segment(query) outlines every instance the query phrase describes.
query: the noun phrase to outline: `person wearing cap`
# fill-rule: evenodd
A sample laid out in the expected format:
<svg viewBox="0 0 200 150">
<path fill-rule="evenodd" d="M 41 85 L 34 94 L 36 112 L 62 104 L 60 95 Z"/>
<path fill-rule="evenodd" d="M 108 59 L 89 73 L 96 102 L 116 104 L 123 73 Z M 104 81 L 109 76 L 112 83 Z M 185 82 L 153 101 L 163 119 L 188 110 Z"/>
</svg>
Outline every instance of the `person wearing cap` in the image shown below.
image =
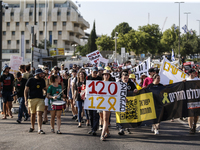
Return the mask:
<svg viewBox="0 0 200 150">
<path fill-rule="evenodd" d="M 143 73 L 140 78 L 140 81 L 139 86 L 142 87 L 143 87 L 143 85 L 144 81 L 147 76 L 146 73 Z"/>
<path fill-rule="evenodd" d="M 37 113 L 38 133 L 39 134 L 45 134 L 45 133 L 42 129 L 42 113 L 44 112 L 45 106 L 43 92 L 44 89 L 46 92 L 46 86 L 45 81 L 42 77 L 43 72 L 41 69 L 37 69 L 35 72 L 35 74 L 34 78 L 31 78 L 27 81 L 24 92 L 25 104 L 29 106 L 31 115 L 31 127 L 29 131 L 29 132 L 33 132 L 34 131 L 34 127 L 35 123 L 36 113 Z"/>
<path fill-rule="evenodd" d="M 4 117 L 1 119 L 7 119 L 6 116 L 6 105 L 8 105 L 8 112 L 10 117 L 13 118 L 12 113 L 11 111 L 13 98 L 10 96 L 13 94 L 13 90 L 14 78 L 13 74 L 11 74 L 9 73 L 10 67 L 7 65 L 5 65 L 2 70 L 3 70 L 3 73 L 0 78 L 0 86 L 2 82 L 3 84 L 2 94 L 0 94 L 0 97 L 4 98 L 3 99 L 3 107 Z"/>
<path fill-rule="evenodd" d="M 131 79 L 131 80 L 135 85 L 137 89 L 137 90 L 141 90 L 142 89 L 136 81 L 136 79 L 135 74 L 129 74 L 129 79 Z"/>
<path fill-rule="evenodd" d="M 153 76 L 155 73 L 155 72 L 154 68 L 150 68 L 148 71 L 149 75 L 149 77 L 145 78 L 143 85 L 143 88 L 145 88 L 150 84 L 153 82 Z"/>
<path fill-rule="evenodd" d="M 112 113 L 109 111 L 103 111 L 103 127 L 101 135 L 100 140 L 104 141 L 105 139 L 106 138 L 110 136 L 110 133 L 108 128 L 110 115 Z M 109 70 L 104 70 L 102 75 L 103 77 L 103 81 L 109 81 L 110 77 L 111 77 L 110 72 Z"/>
<path fill-rule="evenodd" d="M 88 132 L 88 134 L 91 134 L 95 136 L 96 134 L 97 129 L 99 125 L 99 115 L 96 110 L 89 110 L 89 113 L 91 125 L 91 131 Z M 90 75 L 86 77 L 86 80 L 102 80 L 102 78 L 98 76 L 97 77 L 98 69 L 97 67 L 94 67 L 90 70 L 92 71 L 91 75 Z"/>
<path fill-rule="evenodd" d="M 196 125 L 198 121 L 198 116 L 193 116 L 195 117 L 188 117 L 188 123 L 190 128 L 189 131 L 190 134 L 195 134 L 196 130 Z M 192 68 L 190 68 L 188 72 L 189 76 L 186 80 L 187 81 L 191 81 L 200 80 L 200 79 L 196 77 L 196 71 Z"/>
<path fill-rule="evenodd" d="M 127 70 L 123 70 L 120 75 L 121 80 L 120 78 L 119 82 L 122 82 L 127 83 L 127 94 L 125 95 L 129 96 L 132 96 L 133 92 L 135 93 L 139 92 L 138 91 L 134 83 L 129 78 L 128 70 L 126 69 Z M 118 126 L 119 130 L 118 134 L 120 135 L 124 135 L 125 134 L 124 131 L 125 130 L 119 123 Z M 126 129 L 129 134 L 131 134 L 130 129 L 128 128 Z"/>
<path fill-rule="evenodd" d="M 16 121 L 19 123 L 21 123 L 22 119 L 23 112 L 25 117 L 24 121 L 27 121 L 29 117 L 25 104 L 24 93 L 25 86 L 27 81 L 25 78 L 22 78 L 22 74 L 19 72 L 18 71 L 16 75 L 17 79 L 16 81 L 15 79 L 14 86 L 14 91 L 16 92 L 19 104 L 20 104 L 19 109 L 18 115 L 18 119 Z"/>
</svg>

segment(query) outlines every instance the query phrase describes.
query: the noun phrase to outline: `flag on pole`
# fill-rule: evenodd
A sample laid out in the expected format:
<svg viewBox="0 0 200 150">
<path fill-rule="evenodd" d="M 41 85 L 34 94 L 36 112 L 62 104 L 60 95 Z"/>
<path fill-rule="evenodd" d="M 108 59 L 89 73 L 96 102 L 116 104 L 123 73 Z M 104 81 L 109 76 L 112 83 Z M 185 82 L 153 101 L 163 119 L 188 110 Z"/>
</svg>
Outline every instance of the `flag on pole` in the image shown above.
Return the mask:
<svg viewBox="0 0 200 150">
<path fill-rule="evenodd" d="M 174 31 L 176 31 L 178 27 L 174 24 Z"/>
<path fill-rule="evenodd" d="M 187 25 L 183 26 L 182 28 L 186 34 L 188 32 Z"/>
<path fill-rule="evenodd" d="M 188 32 L 192 35 L 193 35 L 193 31 L 192 29 Z"/>
<path fill-rule="evenodd" d="M 172 48 L 172 55 L 171 60 L 174 61 L 175 61 L 174 50 Z"/>
</svg>

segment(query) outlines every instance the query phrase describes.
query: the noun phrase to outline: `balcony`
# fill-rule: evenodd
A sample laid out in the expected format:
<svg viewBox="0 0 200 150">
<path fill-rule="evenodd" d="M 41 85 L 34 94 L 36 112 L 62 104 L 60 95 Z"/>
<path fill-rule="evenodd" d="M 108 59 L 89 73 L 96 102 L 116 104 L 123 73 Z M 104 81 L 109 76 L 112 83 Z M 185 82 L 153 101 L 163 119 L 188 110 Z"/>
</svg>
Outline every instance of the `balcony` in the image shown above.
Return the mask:
<svg viewBox="0 0 200 150">
<path fill-rule="evenodd" d="M 70 36 L 70 41 L 73 42 L 74 42 L 80 45 L 80 39 L 78 39 L 78 38 L 74 36 Z"/>
<path fill-rule="evenodd" d="M 74 32 L 81 34 L 83 37 L 85 35 L 84 31 L 79 27 L 74 27 Z"/>
<path fill-rule="evenodd" d="M 86 19 L 82 19 L 84 18 L 80 16 L 78 19 L 78 23 L 82 24 L 87 28 L 91 27 L 90 26 L 88 22 L 86 21 L 84 20 Z"/>
</svg>

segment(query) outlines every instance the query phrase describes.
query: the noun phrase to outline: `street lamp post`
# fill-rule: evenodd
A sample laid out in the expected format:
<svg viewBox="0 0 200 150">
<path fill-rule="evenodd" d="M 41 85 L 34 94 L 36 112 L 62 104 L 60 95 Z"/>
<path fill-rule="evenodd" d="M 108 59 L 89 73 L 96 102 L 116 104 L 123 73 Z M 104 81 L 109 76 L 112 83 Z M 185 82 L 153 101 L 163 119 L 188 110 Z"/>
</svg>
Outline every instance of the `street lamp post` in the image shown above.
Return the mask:
<svg viewBox="0 0 200 150">
<path fill-rule="evenodd" d="M 74 47 L 74 57 L 75 55 L 75 49 L 77 45 L 78 44 L 73 44 L 72 47 Z"/>
<path fill-rule="evenodd" d="M 180 60 L 180 4 L 185 2 L 174 2 L 179 4 L 179 36 L 178 49 L 178 56 Z"/>
<path fill-rule="evenodd" d="M 118 32 L 115 32 L 115 62 L 117 62 L 117 38 Z"/>
<path fill-rule="evenodd" d="M 200 20 L 196 20 L 199 22 L 199 37 L 200 35 Z"/>
<path fill-rule="evenodd" d="M 188 12 L 183 13 L 187 15 L 186 18 L 186 24 L 188 29 L 189 29 L 188 26 L 188 14 L 192 14 L 189 12 Z"/>
</svg>

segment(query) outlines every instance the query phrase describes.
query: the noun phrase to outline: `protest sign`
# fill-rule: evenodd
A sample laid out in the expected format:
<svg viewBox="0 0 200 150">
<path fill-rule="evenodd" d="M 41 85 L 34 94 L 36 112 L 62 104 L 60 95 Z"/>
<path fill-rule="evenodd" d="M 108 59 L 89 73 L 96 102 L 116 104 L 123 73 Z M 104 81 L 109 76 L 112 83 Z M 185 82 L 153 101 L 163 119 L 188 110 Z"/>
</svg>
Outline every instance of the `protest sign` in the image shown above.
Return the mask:
<svg viewBox="0 0 200 150">
<path fill-rule="evenodd" d="M 117 82 L 120 78 L 120 72 L 113 72 L 112 71 L 111 76 L 115 78 L 115 79 Z"/>
<path fill-rule="evenodd" d="M 98 66 L 98 67 L 102 67 L 103 68 L 107 66 L 108 66 L 108 64 L 109 60 L 102 57 L 99 57 Z"/>
<path fill-rule="evenodd" d="M 84 109 L 91 110 L 97 110 L 112 111 L 116 111 L 120 112 L 121 111 L 125 111 L 126 96 L 127 88 L 126 83 L 120 82 L 101 81 L 86 80 L 86 98 L 84 104 Z"/>
<path fill-rule="evenodd" d="M 139 83 L 140 82 L 140 78 L 143 73 L 146 73 L 144 74 L 148 75 L 148 71 L 150 67 L 150 57 L 137 66 L 133 68 L 133 70 L 135 74 L 136 78 L 136 82 Z"/>
<path fill-rule="evenodd" d="M 101 57 L 102 57 L 101 53 L 97 50 L 91 53 L 86 55 L 89 60 L 90 60 L 91 64 L 97 64 L 100 56 Z"/>
<path fill-rule="evenodd" d="M 135 127 L 141 125 L 143 121 L 145 125 L 147 122 L 153 124 L 172 119 L 173 118 L 187 117 L 200 116 L 200 81 L 188 81 L 184 82 L 180 82 L 172 84 L 165 86 L 162 85 L 158 86 L 151 86 L 146 88 L 139 91 L 136 95 L 127 97 L 128 100 L 126 104 L 126 112 L 116 112 L 116 123 L 119 124 L 125 128 Z"/>
<path fill-rule="evenodd" d="M 23 61 L 23 57 L 17 56 L 15 56 L 11 55 L 10 58 L 10 63 L 9 64 L 11 68 L 10 71 L 10 73 L 17 73 L 19 70 L 19 66 L 22 65 Z"/>
<path fill-rule="evenodd" d="M 165 57 L 161 66 L 159 74 L 160 74 L 160 83 L 166 85 L 179 82 L 182 81 L 188 77 L 188 75 L 184 72 L 176 67 L 173 63 L 172 63 L 167 59 Z"/>
<path fill-rule="evenodd" d="M 84 68 L 87 75 L 91 74 L 91 71 L 92 67 L 86 67 L 88 68 Z"/>
</svg>

